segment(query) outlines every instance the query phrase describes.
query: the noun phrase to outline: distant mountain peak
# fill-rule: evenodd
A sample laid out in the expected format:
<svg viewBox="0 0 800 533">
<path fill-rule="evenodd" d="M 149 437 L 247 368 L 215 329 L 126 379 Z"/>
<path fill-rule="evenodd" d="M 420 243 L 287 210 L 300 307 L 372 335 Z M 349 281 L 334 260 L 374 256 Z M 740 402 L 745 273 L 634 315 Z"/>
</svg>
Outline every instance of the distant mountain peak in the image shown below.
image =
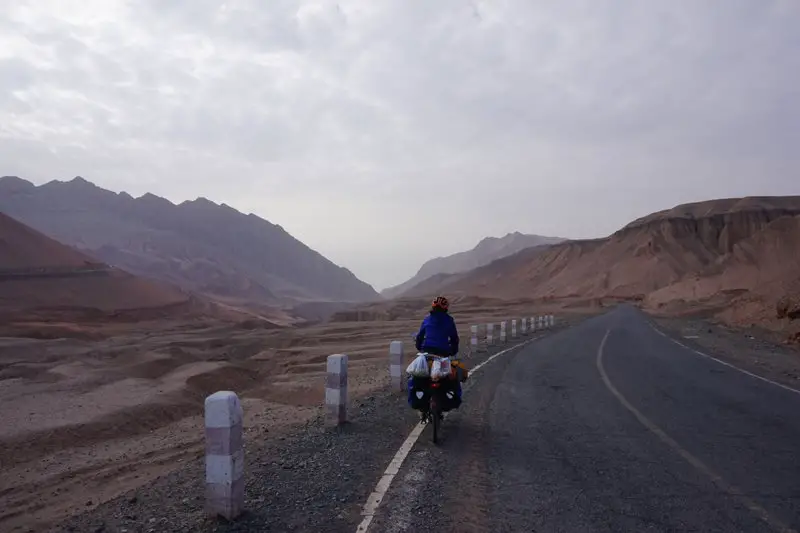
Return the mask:
<svg viewBox="0 0 800 533">
<path fill-rule="evenodd" d="M 220 205 L 210 200 L 205 197 L 198 197 L 193 200 L 187 200 L 178 205 L 189 205 L 210 206 L 218 207 Z"/>
<path fill-rule="evenodd" d="M 32 185 L 34 184 L 17 176 L 8 175 L 0 177 L 0 183 L 20 183 Z"/>
<path fill-rule="evenodd" d="M 18 192 L 28 190 L 35 188 L 35 185 L 31 182 L 15 176 L 4 176 L 0 178 L 0 190 L 4 190 L 10 192 Z"/>
<path fill-rule="evenodd" d="M 525 234 L 517 231 L 508 233 L 502 237 L 489 236 L 481 239 L 475 247 L 469 250 L 444 257 L 438 257 L 425 262 L 414 277 L 400 285 L 385 290 L 381 293 L 387 297 L 395 297 L 416 285 L 427 279 L 440 274 L 457 274 L 469 271 L 486 265 L 494 261 L 516 253 L 524 249 L 544 245 L 556 244 L 567 239 L 529 234 Z"/>
<path fill-rule="evenodd" d="M 77 176 L 68 182 L 75 185 L 88 186 L 95 188 L 98 187 L 93 183 L 87 180 L 81 176 Z"/>
<path fill-rule="evenodd" d="M 148 192 L 135 199 L 137 202 L 148 205 L 170 207 L 175 207 L 175 205 L 169 200 L 160 196 Z"/>
<path fill-rule="evenodd" d="M 70 180 L 64 180 L 54 179 L 41 186 L 46 188 L 57 187 L 67 187 L 71 189 L 100 189 L 98 186 L 91 182 L 80 176 L 76 176 Z M 111 192 L 110 190 L 105 192 Z"/>
</svg>

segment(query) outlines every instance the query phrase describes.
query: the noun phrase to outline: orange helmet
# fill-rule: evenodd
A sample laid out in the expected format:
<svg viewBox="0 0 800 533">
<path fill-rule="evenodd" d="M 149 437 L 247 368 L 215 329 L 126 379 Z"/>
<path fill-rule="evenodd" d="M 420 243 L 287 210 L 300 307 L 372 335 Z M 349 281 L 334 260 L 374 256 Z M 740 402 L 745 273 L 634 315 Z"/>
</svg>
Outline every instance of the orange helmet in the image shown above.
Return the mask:
<svg viewBox="0 0 800 533">
<path fill-rule="evenodd" d="M 449 302 L 446 297 L 442 296 L 438 296 L 433 300 L 432 305 L 433 308 L 439 308 L 446 311 L 449 309 Z"/>
</svg>

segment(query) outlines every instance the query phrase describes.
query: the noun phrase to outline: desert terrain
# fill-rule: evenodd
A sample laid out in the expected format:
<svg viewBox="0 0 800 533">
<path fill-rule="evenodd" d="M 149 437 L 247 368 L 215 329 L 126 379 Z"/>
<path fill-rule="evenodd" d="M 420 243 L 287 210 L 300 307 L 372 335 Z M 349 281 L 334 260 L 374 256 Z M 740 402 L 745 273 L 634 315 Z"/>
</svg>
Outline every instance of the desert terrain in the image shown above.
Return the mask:
<svg viewBox="0 0 800 533">
<path fill-rule="evenodd" d="M 385 387 L 388 382 L 388 345 L 391 340 L 406 340 L 407 353 L 413 349 L 409 336 L 416 331 L 429 303 L 425 298 L 336 315 L 327 323 L 295 328 L 268 328 L 237 324 L 200 325 L 173 319 L 126 327 L 101 340 L 0 338 L 0 419 L 5 421 L 0 437 L 0 460 L 4 474 L 0 487 L 0 530 L 23 531 L 55 523 L 159 477 L 202 455 L 202 414 L 204 397 L 218 390 L 235 390 L 243 399 L 248 432 L 276 434 L 290 429 L 319 414 L 324 399 L 325 358 L 333 353 L 347 353 L 350 361 L 350 393 L 354 399 Z M 467 298 L 453 303 L 465 350 L 469 350 L 469 325 L 548 311 L 525 300 L 512 302 Z"/>
<path fill-rule="evenodd" d="M 261 314 L 194 295 L 165 282 L 143 278 L 104 264 L 0 213 L 1 280 L 0 285 L 0 450 L 0 528 L 4 531 L 42 530 L 175 470 L 202 455 L 203 438 L 202 419 L 204 397 L 218 390 L 236 390 L 244 402 L 248 432 L 255 434 L 288 432 L 319 413 L 324 394 L 325 361 L 328 355 L 345 352 L 350 358 L 350 393 L 354 399 L 384 387 L 388 379 L 388 343 L 394 339 L 408 340 L 417 329 L 431 300 L 421 298 L 363 305 L 352 311 L 328 309 L 329 320 L 310 323 L 284 313 Z M 454 311 L 467 350 L 470 324 L 536 312 L 531 301 L 510 302 L 485 298 L 455 298 Z"/>
<path fill-rule="evenodd" d="M 797 338 L 800 249 L 800 207 L 796 198 L 748 199 L 682 206 L 636 221 L 607 238 L 531 247 L 463 274 L 435 274 L 396 299 L 363 303 L 298 300 L 291 306 L 268 303 L 241 307 L 236 300 L 197 294 L 163 279 L 155 280 L 103 263 L 84 251 L 69 247 L 11 218 L 0 214 L 0 419 L 4 422 L 0 431 L 0 529 L 11 531 L 43 530 L 183 468 L 203 456 L 202 410 L 205 396 L 219 390 L 235 390 L 244 402 L 247 434 L 257 439 L 302 433 L 304 424 L 321 414 L 326 356 L 345 352 L 350 358 L 350 393 L 353 400 L 373 396 L 388 385 L 388 344 L 402 339 L 411 355 L 411 339 L 435 292 L 449 294 L 468 360 L 469 325 L 552 312 L 561 318 L 595 315 L 619 303 L 632 303 L 659 317 L 664 325 L 685 336 L 685 329 L 727 328 L 724 335 L 710 338 L 725 355 L 745 367 L 767 359 L 765 368 L 777 379 L 794 384 L 799 374 L 794 348 L 787 348 L 778 359 L 763 355 L 775 349 L 744 353 L 732 339 L 764 338 L 780 344 Z"/>
</svg>

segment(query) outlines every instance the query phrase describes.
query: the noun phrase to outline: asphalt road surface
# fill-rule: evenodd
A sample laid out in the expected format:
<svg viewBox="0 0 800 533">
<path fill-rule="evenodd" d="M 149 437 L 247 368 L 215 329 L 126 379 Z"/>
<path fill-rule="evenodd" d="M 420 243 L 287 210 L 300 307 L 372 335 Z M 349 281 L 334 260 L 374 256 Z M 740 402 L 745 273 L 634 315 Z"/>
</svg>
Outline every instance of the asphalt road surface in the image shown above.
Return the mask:
<svg viewBox="0 0 800 533">
<path fill-rule="evenodd" d="M 433 446 L 428 428 L 405 460 L 368 530 L 372 532 L 428 531 L 455 532 L 721 531 L 726 532 L 800 531 L 800 395 L 694 353 L 655 331 L 645 316 L 632 307 L 623 307 L 532 343 L 520 351 L 501 356 L 486 365 L 465 390 L 464 405 L 443 423 L 443 443 Z"/>
</svg>

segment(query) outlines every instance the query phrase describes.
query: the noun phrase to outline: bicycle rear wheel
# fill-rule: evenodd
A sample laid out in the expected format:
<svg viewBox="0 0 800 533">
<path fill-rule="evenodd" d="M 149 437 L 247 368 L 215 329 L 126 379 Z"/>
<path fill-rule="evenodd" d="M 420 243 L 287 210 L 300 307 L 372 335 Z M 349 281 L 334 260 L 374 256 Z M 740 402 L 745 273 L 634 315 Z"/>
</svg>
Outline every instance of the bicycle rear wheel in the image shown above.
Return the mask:
<svg viewBox="0 0 800 533">
<path fill-rule="evenodd" d="M 436 444 L 438 443 L 441 420 L 441 407 L 438 400 L 434 394 L 430 402 L 430 410 L 432 421 L 432 433 L 433 443 Z"/>
</svg>

